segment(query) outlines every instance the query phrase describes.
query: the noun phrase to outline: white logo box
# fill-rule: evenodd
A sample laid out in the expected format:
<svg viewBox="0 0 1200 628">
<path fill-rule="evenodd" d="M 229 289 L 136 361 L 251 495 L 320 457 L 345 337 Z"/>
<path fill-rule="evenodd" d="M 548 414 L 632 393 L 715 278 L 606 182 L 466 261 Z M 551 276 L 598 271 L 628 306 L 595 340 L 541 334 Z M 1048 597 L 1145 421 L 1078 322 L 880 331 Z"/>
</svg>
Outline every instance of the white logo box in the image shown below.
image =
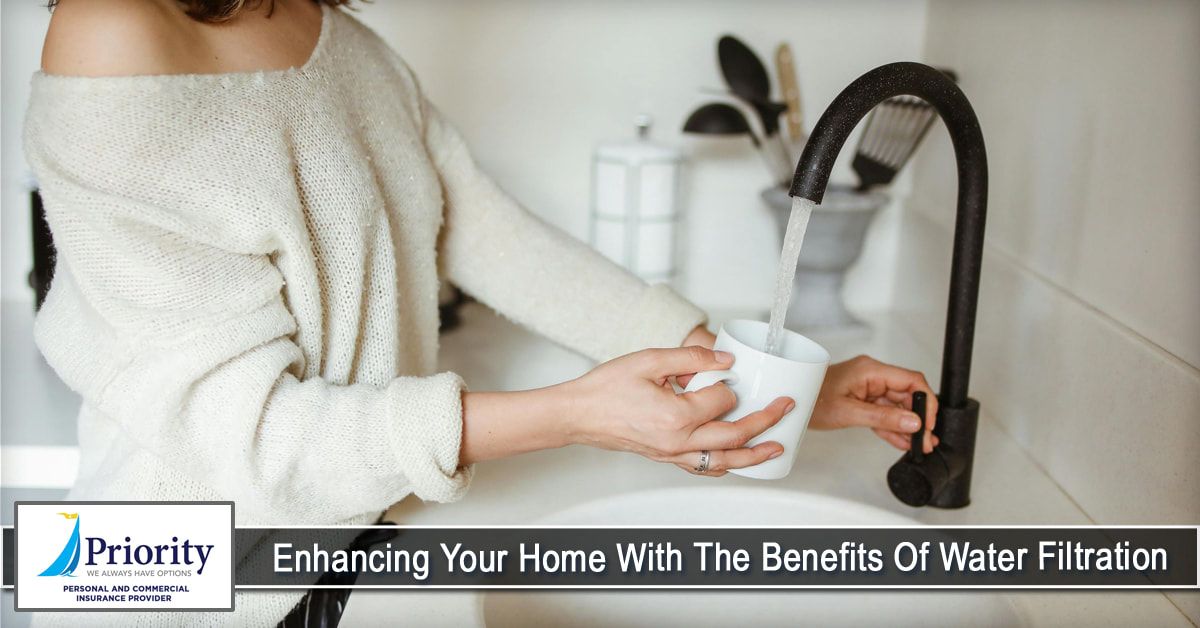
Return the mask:
<svg viewBox="0 0 1200 628">
<path fill-rule="evenodd" d="M 234 568 L 234 502 L 15 502 L 15 611 L 88 611 L 233 610 Z"/>
</svg>

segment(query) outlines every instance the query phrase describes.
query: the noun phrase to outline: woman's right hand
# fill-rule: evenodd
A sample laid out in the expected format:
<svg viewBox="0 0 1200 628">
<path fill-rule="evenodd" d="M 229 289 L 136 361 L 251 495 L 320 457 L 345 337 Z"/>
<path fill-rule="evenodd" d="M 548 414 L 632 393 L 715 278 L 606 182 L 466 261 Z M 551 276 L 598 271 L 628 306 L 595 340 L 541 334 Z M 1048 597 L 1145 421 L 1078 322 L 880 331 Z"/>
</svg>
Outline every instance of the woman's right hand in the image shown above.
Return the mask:
<svg viewBox="0 0 1200 628">
<path fill-rule="evenodd" d="M 607 449 L 633 452 L 655 461 L 672 463 L 689 472 L 697 473 L 702 451 L 711 451 L 708 468 L 702 475 L 719 476 L 730 470 L 755 465 L 782 454 L 784 446 L 772 441 L 745 448 L 746 443 L 777 423 L 795 404 L 787 397 L 777 399 L 765 408 L 731 422 L 712 420 L 735 407 L 737 396 L 722 382 L 692 392 L 675 393 L 670 378 L 690 375 L 703 371 L 728 369 L 733 363 L 733 355 L 696 346 L 669 349 L 649 349 L 626 355 L 602 364 L 583 376 L 558 387 L 568 400 L 569 442 Z"/>
</svg>

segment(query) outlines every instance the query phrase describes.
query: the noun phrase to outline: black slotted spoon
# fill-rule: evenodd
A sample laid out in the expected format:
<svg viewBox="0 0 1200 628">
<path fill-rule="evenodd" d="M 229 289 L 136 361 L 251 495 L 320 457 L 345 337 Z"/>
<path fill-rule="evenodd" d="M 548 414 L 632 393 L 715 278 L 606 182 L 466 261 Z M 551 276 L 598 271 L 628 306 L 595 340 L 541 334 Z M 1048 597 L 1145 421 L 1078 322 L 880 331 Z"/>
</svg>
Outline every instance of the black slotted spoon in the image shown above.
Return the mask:
<svg viewBox="0 0 1200 628">
<path fill-rule="evenodd" d="M 859 178 L 858 191 L 865 191 L 878 186 L 889 184 L 907 163 L 937 118 L 937 114 L 933 107 L 923 100 L 912 96 L 898 96 L 887 100 L 875 107 L 868 116 L 852 165 Z M 956 80 L 955 72 L 948 70 L 942 70 L 951 80 Z"/>
</svg>

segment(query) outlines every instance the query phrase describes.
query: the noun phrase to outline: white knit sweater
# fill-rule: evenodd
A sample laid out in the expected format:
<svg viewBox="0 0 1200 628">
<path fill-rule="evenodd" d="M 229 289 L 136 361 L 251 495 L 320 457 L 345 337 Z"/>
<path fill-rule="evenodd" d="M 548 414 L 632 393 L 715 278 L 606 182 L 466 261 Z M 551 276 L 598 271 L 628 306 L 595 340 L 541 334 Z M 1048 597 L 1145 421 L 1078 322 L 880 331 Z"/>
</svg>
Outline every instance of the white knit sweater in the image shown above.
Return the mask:
<svg viewBox="0 0 1200 628">
<path fill-rule="evenodd" d="M 451 501 L 463 495 L 471 470 L 459 468 L 462 380 L 453 373 L 436 374 L 439 276 L 449 280 L 517 322 L 599 361 L 648 346 L 677 346 L 704 314 L 663 287 L 649 287 L 522 209 L 476 168 L 460 137 L 424 98 L 408 68 L 374 33 L 341 11 L 327 8 L 314 55 L 299 69 L 255 73 L 91 78 L 35 75 L 26 129 L 26 153 L 38 178 L 58 251 L 55 282 L 36 323 L 36 340 L 51 366 L 84 399 L 79 428 L 83 464 L 71 500 L 235 500 L 238 524 L 354 524 L 372 521 L 391 504 L 413 493 L 424 500 Z M 298 601 L 301 592 L 239 594 L 234 619 L 238 625 L 273 625 Z M 116 615 L 94 613 L 69 618 L 70 623 L 227 623 L 229 614 Z"/>
</svg>

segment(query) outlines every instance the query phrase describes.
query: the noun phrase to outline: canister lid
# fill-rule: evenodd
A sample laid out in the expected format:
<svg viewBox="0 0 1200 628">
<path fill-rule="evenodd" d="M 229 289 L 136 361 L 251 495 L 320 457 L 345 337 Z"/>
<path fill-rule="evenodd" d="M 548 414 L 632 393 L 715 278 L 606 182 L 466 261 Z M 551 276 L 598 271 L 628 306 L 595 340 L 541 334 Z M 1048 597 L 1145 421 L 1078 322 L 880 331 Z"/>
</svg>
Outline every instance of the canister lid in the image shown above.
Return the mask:
<svg viewBox="0 0 1200 628">
<path fill-rule="evenodd" d="M 597 158 L 634 164 L 648 162 L 677 162 L 681 160 L 683 154 L 678 148 L 655 142 L 649 138 L 652 125 L 652 118 L 647 114 L 639 114 L 634 120 L 637 138 L 632 140 L 622 140 L 603 142 L 596 147 L 595 154 Z"/>
</svg>

